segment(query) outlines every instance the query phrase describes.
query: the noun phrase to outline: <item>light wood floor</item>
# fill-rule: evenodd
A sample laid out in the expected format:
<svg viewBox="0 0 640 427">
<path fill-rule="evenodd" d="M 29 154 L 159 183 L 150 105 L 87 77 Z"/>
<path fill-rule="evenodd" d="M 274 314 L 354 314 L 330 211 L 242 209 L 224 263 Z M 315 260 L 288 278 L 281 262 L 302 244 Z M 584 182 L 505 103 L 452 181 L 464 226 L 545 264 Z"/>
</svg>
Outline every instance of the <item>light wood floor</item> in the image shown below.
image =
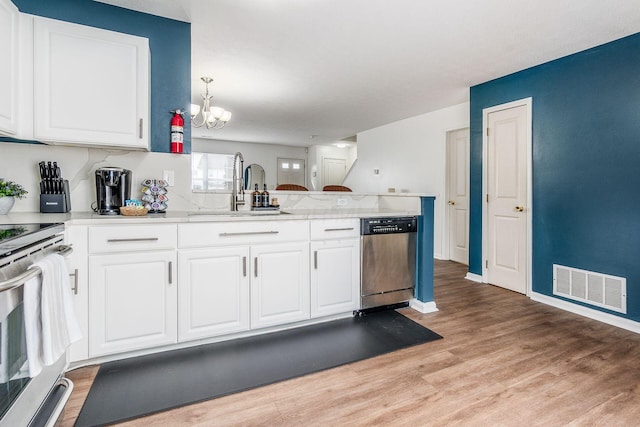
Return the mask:
<svg viewBox="0 0 640 427">
<path fill-rule="evenodd" d="M 436 261 L 435 300 L 439 309 L 437 313 L 421 314 L 410 309 L 402 310 L 403 314 L 444 336 L 444 339 L 322 372 L 132 421 L 121 425 L 132 426 L 415 426 L 640 426 L 640 335 L 584 318 L 534 302 L 522 295 L 493 286 L 474 283 L 464 279 L 466 267 L 452 262 Z M 77 384 L 62 425 L 71 427 L 97 370 L 92 367 L 80 369 L 67 374 Z"/>
</svg>

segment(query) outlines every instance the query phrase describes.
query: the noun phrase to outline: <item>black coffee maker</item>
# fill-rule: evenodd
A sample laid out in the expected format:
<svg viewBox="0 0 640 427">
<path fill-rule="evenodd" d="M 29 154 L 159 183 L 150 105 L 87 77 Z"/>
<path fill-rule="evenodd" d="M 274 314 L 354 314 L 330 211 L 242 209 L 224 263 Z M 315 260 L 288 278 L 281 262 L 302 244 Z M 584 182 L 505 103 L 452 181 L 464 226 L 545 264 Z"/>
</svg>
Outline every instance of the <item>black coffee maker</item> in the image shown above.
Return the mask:
<svg viewBox="0 0 640 427">
<path fill-rule="evenodd" d="M 99 168 L 95 171 L 97 206 L 97 212 L 101 215 L 116 215 L 120 214 L 119 208 L 125 205 L 125 201 L 130 199 L 131 183 L 131 171 L 126 169 L 114 167 Z"/>
</svg>

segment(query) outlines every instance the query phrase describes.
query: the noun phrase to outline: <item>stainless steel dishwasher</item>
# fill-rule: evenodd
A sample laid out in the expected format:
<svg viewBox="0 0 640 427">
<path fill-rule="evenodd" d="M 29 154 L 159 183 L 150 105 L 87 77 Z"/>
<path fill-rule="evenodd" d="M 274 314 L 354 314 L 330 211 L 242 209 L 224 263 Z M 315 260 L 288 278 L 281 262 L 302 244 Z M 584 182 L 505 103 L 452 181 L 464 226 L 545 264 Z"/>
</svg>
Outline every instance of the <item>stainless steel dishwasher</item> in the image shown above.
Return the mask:
<svg viewBox="0 0 640 427">
<path fill-rule="evenodd" d="M 401 303 L 410 300 L 414 294 L 416 271 L 416 245 L 417 219 L 414 215 L 410 217 L 393 217 L 365 218 L 361 219 L 361 286 L 360 309 L 365 309 Z"/>
</svg>

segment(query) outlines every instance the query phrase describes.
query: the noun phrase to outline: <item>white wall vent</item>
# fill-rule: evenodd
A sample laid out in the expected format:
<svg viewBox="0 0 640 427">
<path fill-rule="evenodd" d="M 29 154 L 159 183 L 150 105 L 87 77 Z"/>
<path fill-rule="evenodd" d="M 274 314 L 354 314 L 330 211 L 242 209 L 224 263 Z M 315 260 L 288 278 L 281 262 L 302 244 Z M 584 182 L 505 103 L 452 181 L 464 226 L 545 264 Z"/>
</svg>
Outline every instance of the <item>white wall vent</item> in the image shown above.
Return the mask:
<svg viewBox="0 0 640 427">
<path fill-rule="evenodd" d="M 626 314 L 626 278 L 619 277 L 553 264 L 553 294 L 557 295 L 614 311 Z"/>
</svg>

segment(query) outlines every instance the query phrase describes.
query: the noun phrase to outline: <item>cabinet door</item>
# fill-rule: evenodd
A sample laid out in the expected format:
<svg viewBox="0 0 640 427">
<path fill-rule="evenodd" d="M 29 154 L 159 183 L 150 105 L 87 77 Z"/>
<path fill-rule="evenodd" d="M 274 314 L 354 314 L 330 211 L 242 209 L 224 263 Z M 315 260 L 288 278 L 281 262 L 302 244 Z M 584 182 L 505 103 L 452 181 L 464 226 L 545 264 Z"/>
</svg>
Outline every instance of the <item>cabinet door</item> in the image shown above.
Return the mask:
<svg viewBox="0 0 640 427">
<path fill-rule="evenodd" d="M 179 341 L 183 341 L 214 336 L 249 329 L 249 278 L 248 263 L 249 251 L 248 247 L 230 247 L 228 248 L 219 248 L 184 250 L 179 252 L 178 336 Z"/>
<path fill-rule="evenodd" d="M 79 322 L 82 333 L 82 339 L 72 344 L 69 349 L 69 361 L 73 362 L 88 359 L 88 309 L 88 263 L 87 258 L 88 249 L 87 226 L 66 226 L 65 235 L 66 244 L 72 245 L 73 251 L 67 258 L 69 269 L 75 312 Z"/>
<path fill-rule="evenodd" d="M 91 357 L 173 343 L 177 342 L 177 288 L 174 277 L 174 269 L 176 257 L 175 251 L 161 251 L 163 252 L 129 253 L 89 256 L 89 330 L 89 352 Z"/>
<path fill-rule="evenodd" d="M 311 243 L 311 318 L 329 315 L 348 312 L 358 309 L 360 272 L 359 253 L 359 239 L 345 239 L 338 240 L 315 241 Z"/>
<path fill-rule="evenodd" d="M 18 34 L 19 12 L 15 5 L 9 0 L 0 0 L 0 58 L 2 58 L 2 64 L 0 67 L 0 134 L 15 136 L 17 131 L 18 87 Z"/>
<path fill-rule="evenodd" d="M 36 17 L 34 23 L 34 137 L 38 140 L 54 143 L 148 149 L 149 85 L 149 60 L 148 39 L 51 19 Z"/>
<path fill-rule="evenodd" d="M 265 245 L 256 245 L 251 248 L 252 263 L 251 268 L 251 328 L 263 327 L 309 319 L 309 247 L 307 242 L 296 243 Z"/>
</svg>

